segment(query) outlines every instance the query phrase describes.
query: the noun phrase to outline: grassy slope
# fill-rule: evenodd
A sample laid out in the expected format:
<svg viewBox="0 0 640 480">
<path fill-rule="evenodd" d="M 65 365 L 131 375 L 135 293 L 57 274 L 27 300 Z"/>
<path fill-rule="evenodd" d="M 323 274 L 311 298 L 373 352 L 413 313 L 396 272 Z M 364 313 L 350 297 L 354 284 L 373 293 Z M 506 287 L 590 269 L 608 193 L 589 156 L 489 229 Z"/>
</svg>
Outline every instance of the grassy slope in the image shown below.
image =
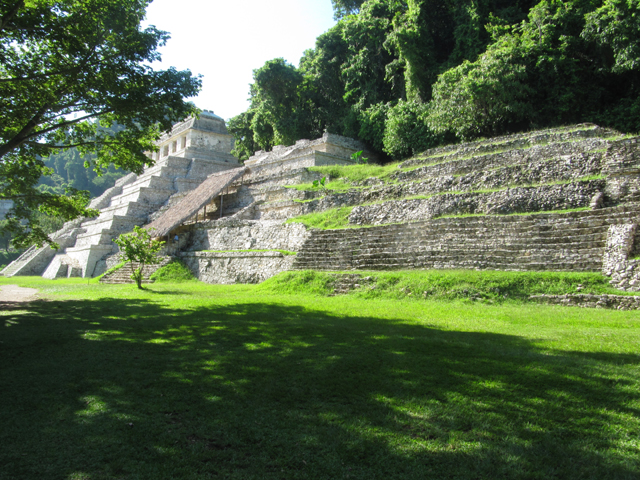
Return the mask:
<svg viewBox="0 0 640 480">
<path fill-rule="evenodd" d="M 470 303 L 281 294 L 276 282 L 259 286 L 211 286 L 198 283 L 155 284 L 142 293 L 133 286 L 105 286 L 80 280 L 0 279 L 0 284 L 17 283 L 40 288 L 50 301 L 0 312 L 0 386 L 0 445 L 0 478 L 130 479 L 209 478 L 461 478 L 628 479 L 640 476 L 639 444 L 640 424 L 640 324 L 637 313 L 513 304 L 487 306 Z M 323 290 L 323 279 L 315 278 L 305 288 Z"/>
</svg>

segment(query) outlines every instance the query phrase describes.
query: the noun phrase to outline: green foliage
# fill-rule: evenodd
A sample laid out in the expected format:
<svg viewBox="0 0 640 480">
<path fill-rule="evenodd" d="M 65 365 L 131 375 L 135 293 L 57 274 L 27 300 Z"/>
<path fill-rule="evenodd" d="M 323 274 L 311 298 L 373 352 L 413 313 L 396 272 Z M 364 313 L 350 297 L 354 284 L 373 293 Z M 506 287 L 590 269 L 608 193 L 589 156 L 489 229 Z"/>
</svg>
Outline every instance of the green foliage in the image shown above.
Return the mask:
<svg viewBox="0 0 640 480">
<path fill-rule="evenodd" d="M 375 151 L 396 158 L 404 158 L 437 144 L 563 124 L 591 121 L 626 131 L 640 131 L 640 3 L 627 0 L 465 0 L 453 3 L 436 0 L 369 0 L 362 2 L 334 0 L 337 24 L 318 38 L 314 49 L 306 51 L 298 69 L 291 68 L 283 78 L 296 78 L 296 82 L 282 81 L 288 92 L 284 108 L 262 101 L 259 94 L 248 112 L 234 121 L 243 126 L 235 131 L 237 150 L 246 156 L 256 144 L 268 149 L 276 142 L 291 143 L 301 138 L 316 138 L 325 131 L 358 138 Z M 264 89 L 256 80 L 255 92 Z M 258 114 L 260 121 L 249 119 Z"/>
<path fill-rule="evenodd" d="M 0 222 L 0 248 L 4 249 L 7 254 L 9 251 L 10 242 L 12 237 L 11 232 L 7 230 L 8 221 L 3 218 Z"/>
<path fill-rule="evenodd" d="M 363 156 L 363 151 L 361 150 L 356 152 L 355 152 L 350 156 L 351 160 L 355 162 L 357 166 L 358 165 L 363 164 L 363 165 L 368 163 L 368 158 L 364 157 Z"/>
<path fill-rule="evenodd" d="M 438 132 L 451 132 L 461 139 L 490 135 L 537 126 L 547 126 L 591 120 L 623 130 L 640 130 L 640 110 L 637 87 L 640 76 L 640 51 L 637 40 L 637 2 L 612 1 L 598 2 L 576 2 L 543 1 L 530 10 L 528 20 L 495 33 L 498 38 L 477 61 L 463 64 L 443 74 L 435 86 L 429 125 Z"/>
<path fill-rule="evenodd" d="M 422 152 L 427 149 L 437 145 L 439 138 L 428 126 L 426 120 L 427 109 L 425 104 L 414 102 L 399 101 L 396 105 L 389 110 L 386 126 L 383 138 L 384 147 L 384 151 L 394 159 L 398 159 L 417 154 Z"/>
<path fill-rule="evenodd" d="M 131 278 L 136 281 L 137 288 L 142 290 L 142 281 L 144 277 L 144 271 L 145 265 L 159 263 L 160 259 L 157 254 L 164 244 L 164 242 L 152 239 L 148 231 L 138 226 L 134 226 L 133 232 L 120 234 L 119 237 L 113 240 L 118 246 L 121 254 L 124 261 L 130 263 L 132 272 Z M 138 263 L 138 267 L 134 268 L 134 263 Z"/>
<path fill-rule="evenodd" d="M 508 48 L 502 49 L 497 48 L 489 53 L 484 55 L 475 63 L 466 62 L 442 74 L 435 85 L 427 122 L 429 128 L 441 135 L 451 132 L 458 138 L 464 140 L 484 136 L 492 136 L 504 131 L 506 125 L 521 125 L 532 107 L 530 100 L 531 89 L 526 83 L 526 68 L 517 61 L 510 61 L 511 52 Z M 501 45 L 513 40 L 509 38 L 499 40 Z"/>
<path fill-rule="evenodd" d="M 334 19 L 338 20 L 348 15 L 355 14 L 358 12 L 362 4 L 366 0 L 331 0 L 333 6 L 334 12 Z"/>
<path fill-rule="evenodd" d="M 3 251 L 0 251 L 0 270 L 4 269 L 8 265 L 12 262 L 19 257 L 22 252 L 18 251 L 9 251 L 7 246 L 9 242 L 4 240 L 0 234 L 0 241 L 2 241 L 2 244 L 0 244 L 0 248 L 3 248 Z"/>
<path fill-rule="evenodd" d="M 585 16 L 586 22 L 582 33 L 582 37 L 597 44 L 600 50 L 600 56 L 613 73 L 617 74 L 636 71 L 640 68 L 640 43 L 638 37 L 640 30 L 640 5 L 637 1 L 621 0 L 606 0 L 601 7 Z"/>
<path fill-rule="evenodd" d="M 254 133 L 252 127 L 252 122 L 255 112 L 250 110 L 230 119 L 227 123 L 227 129 L 230 134 L 234 136 L 234 148 L 230 151 L 234 156 L 243 161 L 248 159 L 257 151 L 261 149 L 260 145 L 255 142 L 254 137 Z"/>
<path fill-rule="evenodd" d="M 40 191 L 35 187 L 42 177 L 53 173 L 43 160 L 53 153 L 75 147 L 80 157 L 92 153 L 96 156 L 83 158 L 91 168 L 105 171 L 112 164 L 124 170 L 139 172 L 150 162 L 144 151 L 155 151 L 154 141 L 177 121 L 197 112 L 195 106 L 182 100 L 197 93 L 201 82 L 188 71 L 154 71 L 150 64 L 159 58 L 158 50 L 169 38 L 168 34 L 153 27 L 140 28 L 149 0 L 88 0 L 80 2 L 69 0 L 34 0 L 30 1 L 0 0 L 0 198 L 14 200 L 11 228 L 17 245 L 41 244 L 50 240 L 38 225 L 32 212 L 39 211 L 68 220 L 82 216 L 91 216 L 95 213 L 86 209 L 88 194 L 76 188 L 64 187 L 64 195 L 59 190 Z M 117 124 L 123 127 L 115 132 L 111 127 Z"/>
<path fill-rule="evenodd" d="M 96 156 L 93 152 L 82 155 L 76 147 L 54 153 L 43 159 L 45 166 L 51 169 L 53 173 L 49 176 L 42 176 L 37 188 L 41 191 L 57 194 L 64 194 L 65 188 L 72 188 L 89 191 L 92 197 L 100 196 L 105 190 L 114 186 L 116 180 L 124 176 L 127 172 L 112 165 L 96 169 L 90 166 L 95 163 Z M 116 125 L 104 130 L 109 130 L 114 134 L 123 129 Z"/>
<path fill-rule="evenodd" d="M 358 137 L 363 141 L 370 145 L 375 151 L 382 152 L 384 148 L 383 142 L 388 114 L 390 107 L 388 103 L 379 103 L 373 105 L 359 113 L 357 117 L 359 124 L 359 128 Z"/>
<path fill-rule="evenodd" d="M 316 188 L 320 188 L 323 189 L 325 191 L 327 190 L 326 181 L 327 180 L 326 176 L 324 176 L 319 180 L 314 180 L 312 183 L 313 188 L 318 189 Z"/>
<path fill-rule="evenodd" d="M 191 271 L 184 263 L 179 260 L 174 260 L 174 261 L 160 268 L 149 277 L 156 282 L 180 282 L 191 281 L 195 279 Z"/>
</svg>

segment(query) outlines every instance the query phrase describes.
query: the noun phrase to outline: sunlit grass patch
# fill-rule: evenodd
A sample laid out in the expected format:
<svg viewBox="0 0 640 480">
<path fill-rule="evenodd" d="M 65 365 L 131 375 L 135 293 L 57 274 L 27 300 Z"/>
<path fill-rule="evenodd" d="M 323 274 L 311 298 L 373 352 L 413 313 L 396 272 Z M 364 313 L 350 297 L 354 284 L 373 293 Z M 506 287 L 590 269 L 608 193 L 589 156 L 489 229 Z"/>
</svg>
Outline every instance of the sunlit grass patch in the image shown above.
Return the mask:
<svg viewBox="0 0 640 480">
<path fill-rule="evenodd" d="M 342 207 L 325 210 L 320 212 L 316 212 L 303 215 L 288 219 L 286 223 L 301 223 L 310 228 L 329 229 L 349 228 L 349 216 L 354 207 L 352 205 L 347 207 Z"/>
</svg>

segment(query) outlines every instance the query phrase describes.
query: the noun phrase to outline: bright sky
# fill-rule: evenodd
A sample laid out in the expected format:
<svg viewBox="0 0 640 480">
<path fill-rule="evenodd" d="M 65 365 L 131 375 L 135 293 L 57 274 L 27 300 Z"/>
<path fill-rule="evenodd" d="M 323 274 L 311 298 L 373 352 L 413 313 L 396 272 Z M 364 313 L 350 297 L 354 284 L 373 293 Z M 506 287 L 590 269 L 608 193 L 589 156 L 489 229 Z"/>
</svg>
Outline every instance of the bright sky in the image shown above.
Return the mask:
<svg viewBox="0 0 640 480">
<path fill-rule="evenodd" d="M 316 37 L 334 25 L 331 0 L 154 0 L 147 10 L 147 23 L 169 32 L 171 37 L 166 46 L 161 49 L 162 63 L 153 65 L 161 70 L 173 66 L 180 70 L 189 69 L 195 74 L 203 74 L 203 88 L 198 97 L 191 99 L 199 108 L 211 110 L 227 120 L 248 108 L 249 85 L 252 81 L 252 71 L 260 67 L 268 60 L 280 57 L 297 66 L 304 51 L 315 46 Z"/>
</svg>

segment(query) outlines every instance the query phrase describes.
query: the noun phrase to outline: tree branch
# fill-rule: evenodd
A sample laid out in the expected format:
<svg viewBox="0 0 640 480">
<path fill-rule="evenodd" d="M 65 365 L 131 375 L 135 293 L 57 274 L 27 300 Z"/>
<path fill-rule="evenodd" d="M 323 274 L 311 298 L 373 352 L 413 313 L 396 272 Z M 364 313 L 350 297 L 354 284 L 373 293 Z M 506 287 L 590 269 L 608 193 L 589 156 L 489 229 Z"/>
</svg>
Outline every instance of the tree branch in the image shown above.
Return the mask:
<svg viewBox="0 0 640 480">
<path fill-rule="evenodd" d="M 50 132 L 58 129 L 73 125 L 82 121 L 99 116 L 112 111 L 112 109 L 107 109 L 102 111 L 90 114 L 71 120 L 65 122 L 57 123 L 56 124 L 38 131 L 32 133 L 23 139 L 22 144 L 30 138 L 36 137 Z"/>
<path fill-rule="evenodd" d="M 25 81 L 29 81 L 38 79 L 43 78 L 48 78 L 52 76 L 58 75 L 62 75 L 70 73 L 78 70 L 78 68 L 65 69 L 65 70 L 50 72 L 39 74 L 32 75 L 24 77 L 4 78 L 0 78 L 0 83 L 20 82 Z"/>
<path fill-rule="evenodd" d="M 80 146 L 91 145 L 108 145 L 117 144 L 117 142 L 94 141 L 80 142 L 74 144 L 62 145 L 45 144 L 31 141 L 24 142 L 24 143 L 35 146 L 40 146 L 45 147 L 51 149 L 58 149 L 62 150 L 76 147 Z"/>
<path fill-rule="evenodd" d="M 29 138 L 32 131 L 40 124 L 42 116 L 44 115 L 49 108 L 49 104 L 44 104 L 27 123 L 18 134 L 17 134 L 11 139 L 3 145 L 0 145 L 0 159 L 5 155 L 20 145 Z"/>
</svg>

